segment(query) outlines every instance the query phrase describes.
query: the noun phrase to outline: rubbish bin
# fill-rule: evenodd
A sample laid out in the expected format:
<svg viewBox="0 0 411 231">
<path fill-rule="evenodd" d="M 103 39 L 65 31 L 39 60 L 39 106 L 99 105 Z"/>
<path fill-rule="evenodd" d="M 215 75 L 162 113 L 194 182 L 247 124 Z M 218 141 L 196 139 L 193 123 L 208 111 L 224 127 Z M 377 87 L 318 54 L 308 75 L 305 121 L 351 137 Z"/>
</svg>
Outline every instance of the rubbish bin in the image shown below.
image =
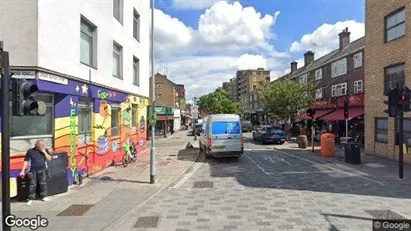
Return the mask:
<svg viewBox="0 0 411 231">
<path fill-rule="evenodd" d="M 359 144 L 353 143 L 347 143 L 345 146 L 345 153 L 344 151 L 345 157 L 345 161 L 346 163 L 355 164 L 361 164 L 361 148 Z"/>
<path fill-rule="evenodd" d="M 335 139 L 335 135 L 331 133 L 323 133 L 320 138 L 321 152 L 321 156 L 324 157 L 335 157 L 336 150 Z"/>
<path fill-rule="evenodd" d="M 300 148 L 306 149 L 308 145 L 308 139 L 306 135 L 299 135 L 298 137 L 297 135 L 297 139 L 296 141 L 298 145 L 299 149 Z"/>
</svg>

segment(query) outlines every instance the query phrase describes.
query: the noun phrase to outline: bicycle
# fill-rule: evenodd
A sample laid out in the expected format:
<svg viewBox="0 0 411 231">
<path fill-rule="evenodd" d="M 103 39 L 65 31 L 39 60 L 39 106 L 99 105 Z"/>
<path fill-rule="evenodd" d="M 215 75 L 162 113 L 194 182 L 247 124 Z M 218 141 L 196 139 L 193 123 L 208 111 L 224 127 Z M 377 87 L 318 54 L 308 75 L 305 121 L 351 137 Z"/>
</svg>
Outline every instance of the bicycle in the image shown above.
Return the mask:
<svg viewBox="0 0 411 231">
<path fill-rule="evenodd" d="M 125 144 L 124 147 L 124 154 L 122 158 L 122 164 L 125 168 L 131 163 L 135 162 L 137 159 L 137 151 L 133 142 L 130 143 L 132 144 Z"/>
</svg>

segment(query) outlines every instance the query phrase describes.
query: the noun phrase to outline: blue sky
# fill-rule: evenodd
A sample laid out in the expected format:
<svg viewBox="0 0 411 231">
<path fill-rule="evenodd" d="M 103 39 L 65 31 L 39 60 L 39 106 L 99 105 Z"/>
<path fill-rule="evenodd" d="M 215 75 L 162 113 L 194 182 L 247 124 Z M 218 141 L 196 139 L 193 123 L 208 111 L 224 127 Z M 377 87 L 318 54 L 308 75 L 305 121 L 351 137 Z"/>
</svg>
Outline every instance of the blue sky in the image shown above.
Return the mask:
<svg viewBox="0 0 411 231">
<path fill-rule="evenodd" d="M 234 13 L 234 1 L 228 0 L 228 4 L 222 4 L 217 0 L 161 0 L 156 2 L 156 7 L 166 15 L 190 29 L 184 38 L 192 36 L 192 42 L 185 42 L 182 46 L 176 38 L 180 35 L 173 35 L 173 24 L 161 20 L 156 22 L 156 33 L 160 34 L 167 30 L 171 30 L 163 34 L 169 36 L 169 41 L 155 41 L 165 46 L 170 42 L 168 49 L 169 55 L 163 57 L 163 52 L 159 55 L 162 60 L 167 60 L 160 66 L 171 66 L 167 72 L 171 79 L 179 82 L 186 81 L 187 90 L 189 95 L 204 94 L 212 90 L 231 77 L 235 75 L 235 68 L 214 67 L 208 62 L 206 72 L 197 73 L 204 76 L 191 76 L 175 70 L 182 64 L 181 60 L 189 61 L 189 56 L 193 60 L 199 59 L 206 61 L 205 57 L 212 59 L 228 55 L 233 57 L 248 54 L 247 58 L 242 57 L 248 64 L 254 60 L 258 63 L 266 61 L 268 68 L 273 70 L 272 79 L 284 73 L 288 67 L 289 62 L 293 60 L 301 60 L 303 54 L 307 50 L 315 50 L 317 55 L 322 55 L 336 48 L 338 41 L 338 32 L 347 26 L 352 33 L 352 40 L 362 37 L 364 32 L 363 26 L 365 14 L 365 0 L 248 0 L 238 1 L 243 9 L 242 13 L 237 9 Z M 246 12 L 246 7 L 251 7 L 255 10 L 255 14 L 262 19 L 267 15 L 274 23 L 268 23 L 271 34 L 276 36 L 270 36 L 265 33 L 263 39 L 259 38 L 259 33 L 255 32 L 255 38 L 250 35 L 246 40 L 238 41 L 239 33 L 233 30 L 240 28 L 242 32 L 250 34 L 254 24 L 244 25 L 247 20 L 238 20 L 239 15 Z M 198 27 L 200 16 L 207 18 L 206 23 L 212 31 L 217 27 L 220 31 L 216 34 L 201 33 Z M 199 90 L 195 82 L 206 82 L 210 77 L 217 81 L 206 89 Z M 184 46 L 203 39 L 206 41 L 186 49 Z M 229 25 L 224 24 L 232 18 L 238 19 Z M 180 31 L 184 28 L 176 24 L 175 31 Z M 222 36 L 216 41 L 209 42 L 218 36 Z M 163 25 L 157 26 L 159 23 L 168 24 L 167 28 Z M 233 37 L 233 41 L 224 38 Z M 275 12 L 278 12 L 278 16 L 274 17 Z M 226 20 L 216 20 L 220 17 Z M 200 46 L 206 49 L 196 49 Z M 324 23 L 329 25 L 321 27 Z M 244 17 L 250 17 L 251 13 Z M 277 51 L 280 55 L 274 55 Z M 261 26 L 263 32 L 265 27 Z M 229 44 L 234 46 L 228 48 Z M 234 32 L 236 36 L 232 36 Z"/>
</svg>

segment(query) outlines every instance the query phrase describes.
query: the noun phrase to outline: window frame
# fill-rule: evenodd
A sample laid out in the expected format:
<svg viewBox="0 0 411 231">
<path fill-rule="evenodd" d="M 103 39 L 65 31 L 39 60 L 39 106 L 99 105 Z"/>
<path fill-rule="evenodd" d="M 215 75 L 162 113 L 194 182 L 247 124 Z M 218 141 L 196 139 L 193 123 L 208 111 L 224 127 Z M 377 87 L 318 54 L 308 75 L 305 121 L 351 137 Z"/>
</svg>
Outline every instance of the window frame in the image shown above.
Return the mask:
<svg viewBox="0 0 411 231">
<path fill-rule="evenodd" d="M 358 81 L 354 81 L 354 94 L 360 93 L 364 92 L 363 85 L 363 81 L 361 80 L 356 80 Z M 362 87 L 360 88 L 362 89 L 358 88 L 358 83 L 362 83 L 359 85 Z"/>
<path fill-rule="evenodd" d="M 119 104 L 111 104 L 111 129 L 116 128 L 117 130 L 117 134 L 112 136 L 116 137 L 119 136 L 120 136 L 120 131 L 119 133 L 120 128 L 121 112 L 121 108 Z M 116 126 L 113 126 L 113 110 L 117 110 L 117 117 L 116 122 L 117 122 Z"/>
<path fill-rule="evenodd" d="M 315 89 L 315 99 L 322 99 L 323 97 L 323 88 L 319 88 Z M 319 95 L 316 93 L 320 92 L 321 96 L 320 97 L 316 97 Z"/>
<path fill-rule="evenodd" d="M 77 102 L 78 110 L 77 116 L 78 118 L 77 127 L 77 131 L 78 137 L 83 136 L 84 136 L 84 143 L 88 143 L 87 141 L 87 137 L 90 138 L 90 142 L 91 141 L 93 126 L 93 100 L 89 98 L 83 97 L 79 97 L 78 104 Z M 80 116 L 79 109 L 89 109 L 90 115 L 89 113 L 90 125 L 89 131 L 80 131 L 80 121 L 79 114 Z"/>
<path fill-rule="evenodd" d="M 343 96 L 347 95 L 347 82 L 342 82 L 344 83 L 335 84 L 331 86 L 331 97 L 336 97 Z M 343 94 L 337 95 L 336 93 L 337 89 L 340 85 L 342 89 L 345 89 L 345 94 Z"/>
<path fill-rule="evenodd" d="M 405 6 L 403 6 L 399 8 L 390 13 L 384 17 L 384 43 L 388 43 L 389 42 L 394 41 L 403 37 L 406 35 L 406 25 L 404 25 L 405 28 L 404 35 L 402 35 L 393 39 L 389 40 L 388 39 L 388 30 L 396 28 L 406 23 L 406 15 Z M 388 19 L 395 16 L 401 12 L 404 11 L 405 16 L 404 21 L 401 22 L 396 24 L 395 25 L 388 28 L 387 25 L 387 23 Z"/>
<path fill-rule="evenodd" d="M 140 29 L 141 21 L 141 17 L 137 10 L 134 8 L 133 15 L 133 36 L 139 43 L 140 41 Z M 135 25 L 136 27 L 135 29 L 134 27 Z"/>
<path fill-rule="evenodd" d="M 112 76 L 119 79 L 123 79 L 122 72 L 123 62 L 122 57 L 123 51 L 123 47 L 121 45 L 114 41 L 113 44 L 113 62 L 114 60 L 114 55 L 117 55 L 118 57 L 118 73 L 117 71 L 118 76 L 115 76 L 114 73 L 114 65 L 113 66 Z M 117 50 L 115 49 L 118 48 Z M 113 63 L 114 64 L 114 61 Z"/>
<path fill-rule="evenodd" d="M 136 86 L 140 86 L 140 60 L 135 56 L 133 56 L 133 84 Z"/>
<path fill-rule="evenodd" d="M 80 63 L 87 66 L 97 69 L 97 51 L 96 47 L 97 37 L 97 26 L 96 26 L 89 20 L 83 16 L 81 16 L 80 19 Z M 81 57 L 82 49 L 81 51 L 81 46 L 82 36 L 83 34 L 88 37 L 91 38 L 90 50 L 89 51 L 90 55 L 89 60 L 90 63 L 86 63 L 82 61 Z"/>
<path fill-rule="evenodd" d="M 375 117 L 374 120 L 374 142 L 383 143 L 388 143 L 388 135 L 389 125 L 389 121 L 387 117 Z M 378 120 L 386 120 L 387 122 L 387 129 L 378 129 Z M 386 141 L 379 140 L 377 136 L 377 134 L 381 134 L 377 132 L 382 130 L 385 131 L 387 139 Z"/>
<path fill-rule="evenodd" d="M 361 52 L 363 51 L 359 52 L 353 55 L 353 69 L 359 68 L 363 66 L 363 52 Z M 357 64 L 356 66 L 356 60 L 360 60 L 360 64 Z"/>
<path fill-rule="evenodd" d="M 320 69 L 316 69 L 315 72 L 315 80 L 321 80 L 322 78 L 322 68 L 318 68 Z M 319 76 L 321 77 L 318 77 Z"/>
<path fill-rule="evenodd" d="M 406 121 L 410 121 L 408 122 L 411 123 L 411 118 L 404 118 L 403 125 L 403 139 L 404 143 L 408 146 L 406 147 L 411 147 L 411 128 L 410 130 L 405 129 Z M 397 119 L 395 119 L 395 137 L 399 129 L 399 124 Z M 405 137 L 409 137 L 409 139 L 408 139 L 410 142 L 405 142 Z M 397 144 L 396 146 L 398 146 Z"/>
<path fill-rule="evenodd" d="M 132 126 L 130 127 L 137 127 L 138 121 L 138 117 L 137 119 L 138 113 L 138 105 L 136 104 L 132 104 L 131 107 L 131 122 Z"/>
<path fill-rule="evenodd" d="M 299 83 L 302 84 L 306 84 L 308 81 L 308 73 L 306 73 L 299 76 Z"/>
<path fill-rule="evenodd" d="M 121 24 L 123 24 L 123 1 L 121 0 L 113 0 L 113 17 Z M 118 18 L 116 17 L 115 10 L 115 2 L 118 2 L 119 6 L 118 4 Z"/>
<path fill-rule="evenodd" d="M 332 63 L 331 64 L 331 77 L 333 78 L 338 77 L 344 75 L 346 75 L 348 71 L 347 68 L 347 57 L 344 57 Z M 343 70 L 342 68 L 339 72 L 339 66 L 340 68 L 345 67 L 344 70 L 346 71 L 341 71 Z M 336 71 L 334 73 L 333 70 L 335 67 Z M 345 65 L 342 64 L 344 63 Z"/>
<path fill-rule="evenodd" d="M 389 89 L 390 89 L 388 84 L 386 83 L 390 82 L 394 82 L 393 81 L 402 83 L 403 86 L 405 86 L 405 77 L 406 79 L 405 73 L 406 65 L 405 67 L 405 62 L 399 62 L 401 63 L 397 63 L 384 67 L 384 92 L 385 94 L 388 93 Z M 403 66 L 403 77 L 396 79 L 392 79 L 392 77 L 389 81 L 387 78 L 387 71 L 390 69 L 396 68 L 402 66 Z"/>
</svg>

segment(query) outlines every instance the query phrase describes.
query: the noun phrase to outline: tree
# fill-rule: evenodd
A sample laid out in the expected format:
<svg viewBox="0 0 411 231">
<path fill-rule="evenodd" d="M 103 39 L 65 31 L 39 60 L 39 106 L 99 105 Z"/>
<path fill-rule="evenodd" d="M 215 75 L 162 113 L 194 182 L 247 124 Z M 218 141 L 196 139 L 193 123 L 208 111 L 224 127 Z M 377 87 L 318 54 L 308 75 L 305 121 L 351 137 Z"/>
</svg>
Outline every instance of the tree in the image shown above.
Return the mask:
<svg viewBox="0 0 411 231">
<path fill-rule="evenodd" d="M 299 110 L 308 108 L 309 104 L 313 103 L 314 97 L 314 93 L 315 85 L 311 83 L 303 84 L 293 81 L 281 81 L 277 82 L 268 84 L 259 92 L 261 105 L 266 112 L 271 113 L 281 120 L 288 121 Z"/>
<path fill-rule="evenodd" d="M 221 88 L 217 88 L 214 92 L 208 94 L 200 97 L 199 102 L 199 108 L 202 112 L 220 114 L 234 114 L 238 113 L 238 105 L 236 104 L 231 100 L 228 92 Z"/>
</svg>

